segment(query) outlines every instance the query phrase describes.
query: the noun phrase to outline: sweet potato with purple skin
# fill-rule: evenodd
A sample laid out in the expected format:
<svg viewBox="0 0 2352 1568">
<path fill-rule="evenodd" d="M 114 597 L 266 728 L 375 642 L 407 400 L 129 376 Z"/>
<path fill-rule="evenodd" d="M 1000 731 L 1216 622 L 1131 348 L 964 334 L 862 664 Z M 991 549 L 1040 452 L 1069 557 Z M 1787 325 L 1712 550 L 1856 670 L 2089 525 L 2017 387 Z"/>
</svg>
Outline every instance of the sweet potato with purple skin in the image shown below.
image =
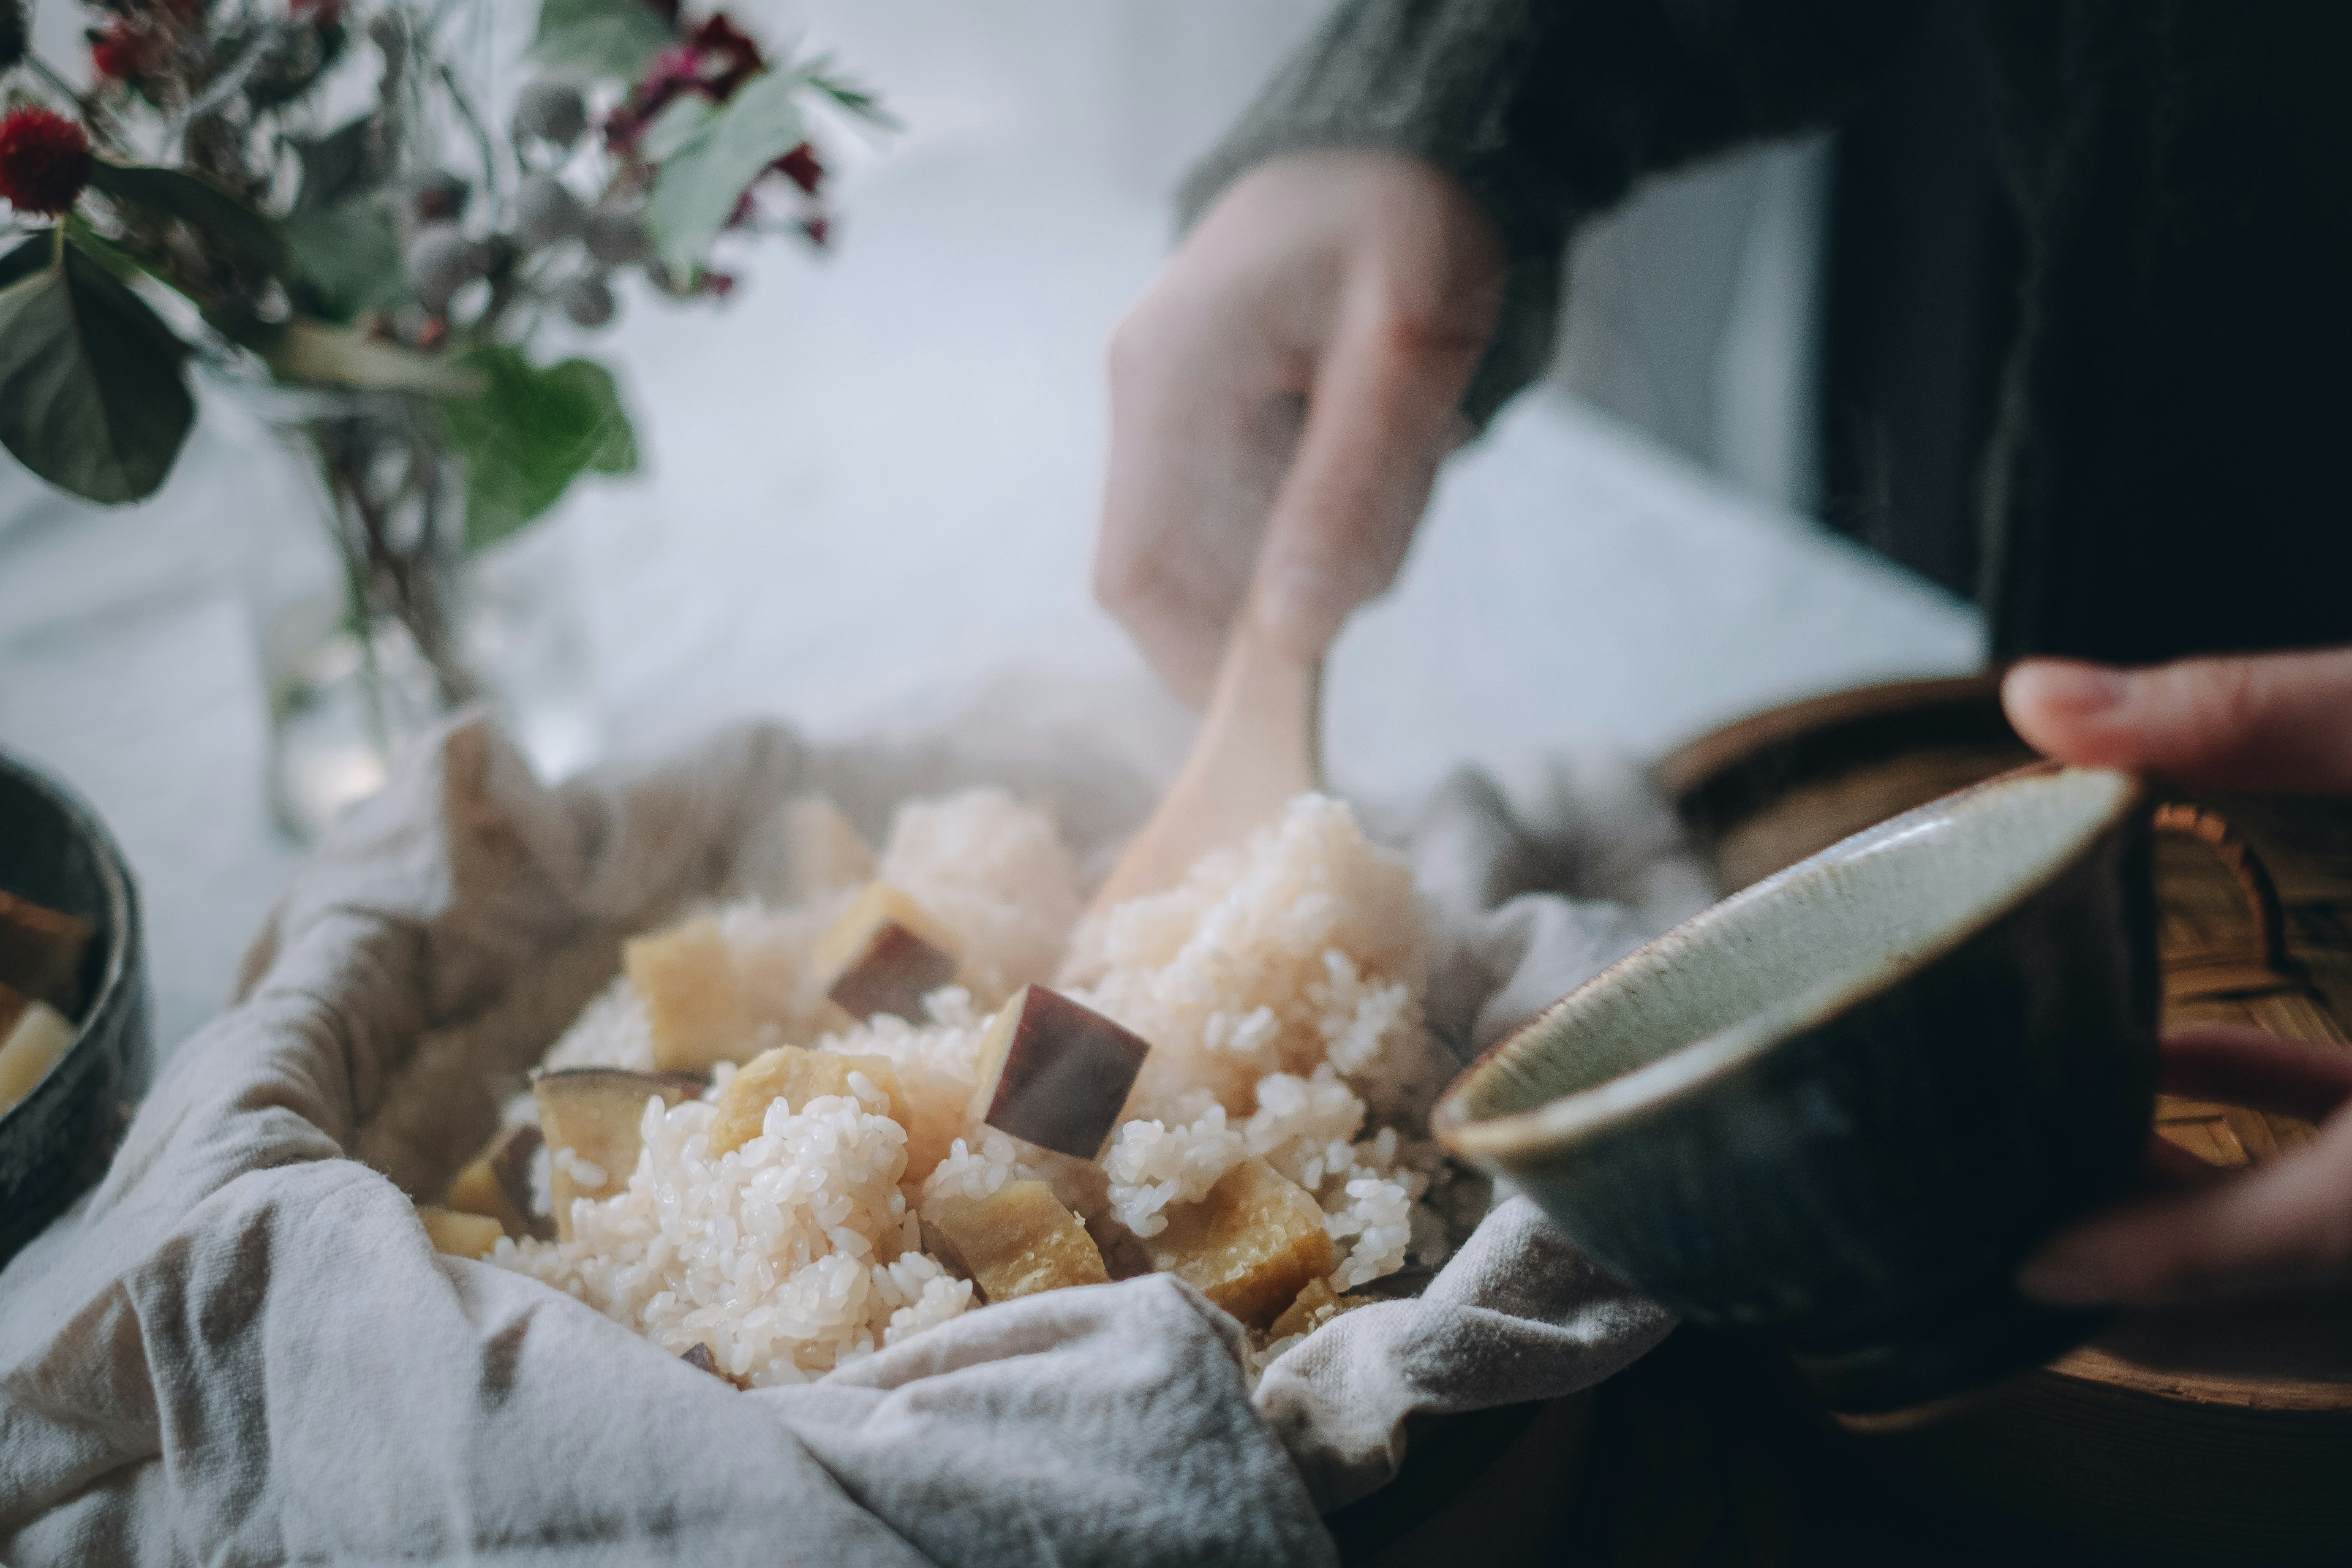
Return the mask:
<svg viewBox="0 0 2352 1568">
<path fill-rule="evenodd" d="M 530 1161 L 544 1142 L 540 1128 L 527 1124 L 501 1129 L 450 1182 L 442 1205 L 454 1211 L 496 1219 L 507 1235 L 519 1240 L 530 1237 L 551 1239 L 555 1232 L 551 1221 L 531 1213 Z"/>
<path fill-rule="evenodd" d="M 983 1121 L 1019 1139 L 1083 1160 L 1098 1159 L 1150 1049 L 1148 1043 L 1107 1017 L 1046 987 L 1032 984 L 1014 995 L 993 1022 L 980 1051 L 980 1082 L 975 1102 Z"/>
<path fill-rule="evenodd" d="M 953 982 L 961 963 L 961 944 L 952 932 L 921 908 L 909 895 L 886 882 L 872 882 L 818 942 L 811 957 L 811 969 L 830 1000 L 860 1023 L 883 1013 L 919 1023 L 924 996 Z"/>
</svg>

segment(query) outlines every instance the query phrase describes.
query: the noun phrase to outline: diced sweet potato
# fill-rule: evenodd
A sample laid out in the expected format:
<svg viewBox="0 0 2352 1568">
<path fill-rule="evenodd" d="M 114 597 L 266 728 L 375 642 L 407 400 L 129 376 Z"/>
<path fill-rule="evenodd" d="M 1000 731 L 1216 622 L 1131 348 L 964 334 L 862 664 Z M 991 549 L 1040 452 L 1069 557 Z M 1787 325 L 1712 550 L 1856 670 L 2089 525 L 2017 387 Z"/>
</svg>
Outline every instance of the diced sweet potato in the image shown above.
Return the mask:
<svg viewBox="0 0 2352 1568">
<path fill-rule="evenodd" d="M 534 1237 L 544 1239 L 554 1235 L 551 1222 L 533 1214 L 531 1205 L 530 1163 L 544 1140 L 539 1127 L 527 1124 L 501 1129 L 452 1180 L 444 1196 L 444 1206 L 455 1211 L 486 1216 L 498 1221 L 506 1234 L 519 1240 Z"/>
<path fill-rule="evenodd" d="M 0 981 L 31 1000 L 43 1001 L 71 1020 L 81 1003 L 81 968 L 95 927 L 89 921 L 0 890 Z"/>
<path fill-rule="evenodd" d="M 1099 1157 L 1150 1047 L 1145 1041 L 1105 1016 L 1045 986 L 1031 984 L 1015 994 L 995 1018 L 982 1046 L 975 1107 L 986 1123 L 1036 1145 L 1087 1161 Z"/>
<path fill-rule="evenodd" d="M 488 1256 L 505 1232 L 494 1218 L 433 1205 L 419 1205 L 415 1212 L 435 1248 L 443 1254 L 478 1259 Z"/>
<path fill-rule="evenodd" d="M 655 935 L 631 940 L 624 945 L 624 962 L 632 987 L 645 1006 L 652 1037 L 655 1064 L 657 1069 L 705 1071 L 717 1062 L 740 1060 L 754 1053 L 754 1025 L 732 954 L 714 918 L 703 918 Z"/>
<path fill-rule="evenodd" d="M 787 894 L 793 904 L 803 904 L 869 882 L 875 875 L 875 852 L 838 807 L 824 795 L 811 795 L 795 799 L 786 807 L 784 823 Z"/>
<path fill-rule="evenodd" d="M 1082 1224 L 1040 1181 L 1015 1181 L 987 1197 L 955 1208 L 923 1226 L 926 1245 L 948 1268 L 971 1281 L 984 1301 L 996 1302 L 1058 1288 L 1108 1282 L 1108 1277 L 1100 1252 Z"/>
<path fill-rule="evenodd" d="M 543 1073 L 533 1083 L 542 1133 L 549 1148 L 558 1152 L 551 1168 L 551 1189 L 558 1239 L 570 1240 L 572 1201 L 583 1197 L 602 1199 L 625 1189 L 642 1150 L 641 1122 L 648 1099 L 656 1096 L 673 1107 L 688 1097 L 689 1090 L 677 1078 L 594 1067 Z M 563 1150 L 593 1167 L 601 1181 L 586 1183 L 562 1153 Z"/>
<path fill-rule="evenodd" d="M 59 1011 L 37 998 L 23 1004 L 13 1025 L 0 1037 L 0 1113 L 5 1113 L 30 1093 L 71 1045 L 77 1030 Z"/>
<path fill-rule="evenodd" d="M 1165 1229 L 1142 1242 L 1156 1269 L 1179 1275 L 1250 1328 L 1265 1328 L 1312 1281 L 1328 1276 L 1335 1266 L 1334 1247 L 1325 1228 L 1322 1210 L 1310 1194 L 1255 1157 L 1235 1166 L 1199 1202 L 1171 1209 Z"/>
<path fill-rule="evenodd" d="M 857 1071 L 889 1099 L 888 1115 L 903 1121 L 906 1101 L 891 1061 L 883 1057 L 810 1050 L 787 1045 L 763 1053 L 734 1073 L 717 1100 L 717 1115 L 709 1136 L 709 1152 L 714 1158 L 736 1150 L 761 1133 L 767 1108 L 781 1096 L 796 1110 L 818 1096 L 853 1096 L 848 1075 Z"/>
<path fill-rule="evenodd" d="M 859 1022 L 885 1013 L 915 1022 L 922 1017 L 921 1001 L 928 994 L 953 982 L 961 961 L 961 943 L 948 928 L 929 915 L 908 894 L 886 882 L 871 882 L 818 943 L 810 960 L 817 983 L 834 1003 Z"/>
<path fill-rule="evenodd" d="M 1270 1342 L 1312 1331 L 1341 1314 L 1369 1303 L 1367 1298 L 1360 1295 L 1341 1296 L 1332 1290 L 1328 1280 L 1320 1278 L 1309 1281 L 1293 1302 L 1268 1328 L 1265 1335 Z"/>
</svg>

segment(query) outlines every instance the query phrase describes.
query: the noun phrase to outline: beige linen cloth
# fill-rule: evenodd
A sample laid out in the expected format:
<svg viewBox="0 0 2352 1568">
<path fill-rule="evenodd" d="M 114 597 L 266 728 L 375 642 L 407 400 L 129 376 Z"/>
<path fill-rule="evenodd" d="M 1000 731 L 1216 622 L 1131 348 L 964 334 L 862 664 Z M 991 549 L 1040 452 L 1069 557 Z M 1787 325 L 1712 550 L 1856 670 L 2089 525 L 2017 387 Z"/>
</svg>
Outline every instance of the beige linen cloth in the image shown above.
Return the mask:
<svg viewBox="0 0 2352 1568">
<path fill-rule="evenodd" d="M 1589 1267 L 1517 1197 L 1501 1203 L 1420 1299 L 1373 1305 L 1334 1321 L 1248 1387 L 1237 1325 L 1168 1276 L 1060 1292 L 977 1311 L 802 1386 L 739 1393 L 530 1278 L 432 1251 L 403 1192 L 430 1192 L 491 1128 L 497 1100 L 616 966 L 618 942 L 695 895 L 759 887 L 777 871 L 773 807 L 812 787 L 831 794 L 872 834 L 905 795 L 987 781 L 1051 799 L 1081 852 L 1106 853 L 1150 800 L 1140 780 L 1059 747 L 817 750 L 772 727 L 729 731 L 685 754 L 542 790 L 493 726 L 476 717 L 448 728 L 299 868 L 249 958 L 237 1003 L 176 1053 L 101 1186 L 0 1273 L 0 1558 L 11 1564 L 446 1562 L 742 1564 L 1317 1563 L 1335 1557 L 1318 1517 L 1394 1474 L 1405 1415 L 1538 1399 L 1592 1384 L 1651 1346 L 1667 1317 Z M 1532 771 L 1513 788 L 1471 774 L 1375 827 L 1412 854 L 1443 932 L 1429 1014 L 1448 1046 L 1466 1054 L 1704 899 L 1704 888 L 1633 773 L 1591 763 Z"/>
</svg>

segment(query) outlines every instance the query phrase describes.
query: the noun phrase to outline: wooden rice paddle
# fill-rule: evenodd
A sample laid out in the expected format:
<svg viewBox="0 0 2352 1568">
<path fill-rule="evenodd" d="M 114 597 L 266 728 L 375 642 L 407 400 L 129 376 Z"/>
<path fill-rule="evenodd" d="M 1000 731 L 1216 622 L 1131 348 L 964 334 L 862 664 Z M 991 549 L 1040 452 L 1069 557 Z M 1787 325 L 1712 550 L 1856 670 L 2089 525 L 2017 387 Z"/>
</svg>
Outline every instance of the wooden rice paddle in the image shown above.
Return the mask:
<svg viewBox="0 0 2352 1568">
<path fill-rule="evenodd" d="M 1239 843 L 1254 829 L 1276 819 L 1292 798 L 1320 788 L 1319 720 L 1320 656 L 1302 662 L 1270 638 L 1253 605 L 1245 606 L 1227 646 L 1203 721 L 1183 768 L 1154 813 L 1127 848 L 1089 906 L 1089 915 L 1176 885 L 1197 859 L 1213 849 Z"/>
</svg>

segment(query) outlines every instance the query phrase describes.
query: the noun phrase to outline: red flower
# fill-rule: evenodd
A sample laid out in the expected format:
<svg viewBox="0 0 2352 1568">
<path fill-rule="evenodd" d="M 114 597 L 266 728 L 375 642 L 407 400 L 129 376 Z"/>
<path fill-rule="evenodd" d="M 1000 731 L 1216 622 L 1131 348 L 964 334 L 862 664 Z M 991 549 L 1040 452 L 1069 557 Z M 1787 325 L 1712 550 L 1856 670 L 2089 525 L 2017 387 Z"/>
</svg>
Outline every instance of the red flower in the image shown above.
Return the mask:
<svg viewBox="0 0 2352 1568">
<path fill-rule="evenodd" d="M 723 102 L 763 67 L 764 61 L 756 43 L 734 26 L 723 12 L 713 15 L 690 37 L 687 47 L 698 56 L 700 73 L 699 88 L 715 100 Z"/>
<path fill-rule="evenodd" d="M 736 27 L 722 12 L 701 24 L 685 41 L 661 50 L 625 101 L 606 121 L 607 143 L 623 152 L 632 149 L 642 132 L 677 98 L 691 90 L 722 104 L 765 65 L 756 43 Z"/>
<path fill-rule="evenodd" d="M 826 247 L 829 237 L 829 220 L 821 216 L 802 220 L 801 226 L 809 242 L 821 250 Z"/>
<path fill-rule="evenodd" d="M 94 162 L 88 136 L 78 122 L 47 109 L 27 106 L 9 112 L 0 120 L 0 196 L 22 213 L 54 216 L 68 212 L 89 182 Z"/>
<path fill-rule="evenodd" d="M 824 172 L 810 143 L 803 142 L 776 161 L 772 167 L 788 178 L 804 193 L 813 196 L 816 195 Z"/>
<path fill-rule="evenodd" d="M 125 83 L 137 80 L 147 74 L 152 62 L 153 40 L 143 26 L 125 17 L 117 17 L 89 36 L 92 66 L 100 77 Z"/>
</svg>

